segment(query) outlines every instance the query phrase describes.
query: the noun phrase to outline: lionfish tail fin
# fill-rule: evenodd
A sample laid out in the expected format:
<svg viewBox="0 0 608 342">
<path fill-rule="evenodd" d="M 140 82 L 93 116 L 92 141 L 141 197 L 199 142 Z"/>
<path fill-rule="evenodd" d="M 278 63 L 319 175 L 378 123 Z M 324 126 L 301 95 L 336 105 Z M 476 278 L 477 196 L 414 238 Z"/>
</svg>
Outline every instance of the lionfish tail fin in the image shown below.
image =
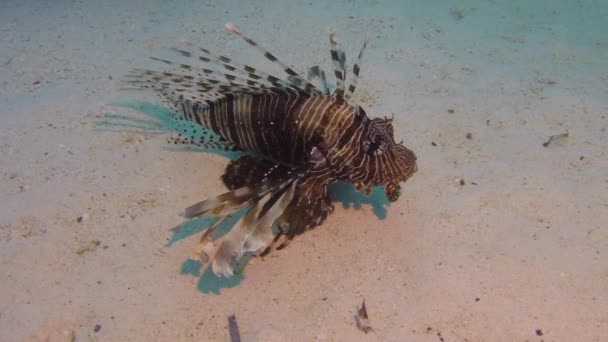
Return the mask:
<svg viewBox="0 0 608 342">
<path fill-rule="evenodd" d="M 259 254 L 268 248 L 281 232 L 273 230 L 274 222 L 282 215 L 293 199 L 299 179 L 295 176 L 288 179 L 267 184 L 262 184 L 255 187 L 249 186 L 247 191 L 239 189 L 198 204 L 186 210 L 187 213 L 199 213 L 201 209 L 219 215 L 213 226 L 204 233 L 195 250 L 195 255 L 201 259 L 205 267 L 211 266 L 213 272 L 218 276 L 231 277 L 234 273 L 234 265 L 246 254 Z M 217 227 L 227 218 L 237 210 L 246 206 L 250 207 L 245 214 L 228 233 L 218 238 L 213 237 Z"/>
<path fill-rule="evenodd" d="M 110 112 L 99 115 L 95 124 L 95 129 L 100 131 L 121 132 L 128 132 L 141 134 L 166 135 L 169 149 L 178 151 L 193 150 L 219 153 L 224 154 L 238 151 L 238 147 L 206 127 L 194 121 L 184 120 L 182 114 L 162 106 L 143 102 L 119 102 L 111 105 L 115 107 L 131 111 L 135 113 L 122 114 Z M 189 107 L 190 111 L 197 109 L 192 103 L 184 103 L 183 108 Z"/>
</svg>

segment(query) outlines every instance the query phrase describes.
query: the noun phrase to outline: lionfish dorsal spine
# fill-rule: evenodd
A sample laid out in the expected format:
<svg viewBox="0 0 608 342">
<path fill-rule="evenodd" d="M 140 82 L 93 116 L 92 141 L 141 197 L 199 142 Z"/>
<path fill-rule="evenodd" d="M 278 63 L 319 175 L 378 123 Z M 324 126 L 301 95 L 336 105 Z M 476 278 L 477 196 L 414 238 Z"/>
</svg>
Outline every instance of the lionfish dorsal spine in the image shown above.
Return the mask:
<svg viewBox="0 0 608 342">
<path fill-rule="evenodd" d="M 344 96 L 345 85 L 346 79 L 346 56 L 344 52 L 340 49 L 338 49 L 335 32 L 329 32 L 330 49 L 330 53 L 334 68 L 334 74 L 336 78 L 336 87 L 332 95 L 341 100 Z"/>
<path fill-rule="evenodd" d="M 353 97 L 359 77 L 363 55 L 369 40 L 370 39 L 366 38 L 360 50 L 356 61 L 353 65 L 352 71 L 353 75 L 352 79 L 345 94 L 345 100 L 347 101 Z"/>
<path fill-rule="evenodd" d="M 215 54 L 208 50 L 203 48 L 199 48 L 200 52 L 196 54 L 193 52 L 182 49 L 173 48 L 173 50 L 185 57 L 191 58 L 196 61 L 220 66 L 225 70 L 223 74 L 226 79 L 233 82 L 238 82 L 245 85 L 263 88 L 290 88 L 296 90 L 304 91 L 304 89 L 298 88 L 288 82 L 260 70 L 252 66 L 245 64 L 241 64 L 224 55 Z M 206 68 L 202 70 L 210 70 Z"/>
<path fill-rule="evenodd" d="M 226 23 L 225 28 L 230 32 L 235 34 L 241 38 L 251 46 L 255 48 L 263 54 L 265 58 L 271 62 L 280 66 L 284 72 L 288 75 L 287 80 L 289 83 L 296 87 L 304 90 L 304 92 L 313 96 L 318 96 L 324 94 L 311 83 L 300 76 L 298 73 L 256 42 L 241 32 L 241 30 L 232 23 Z"/>
<path fill-rule="evenodd" d="M 316 65 L 309 68 L 307 78 L 309 82 L 312 82 L 313 80 L 318 78 L 320 82 L 321 90 L 325 96 L 329 96 L 330 94 L 328 86 L 325 72 L 317 65 Z"/>
<path fill-rule="evenodd" d="M 189 64 L 177 63 L 167 60 L 155 57 L 150 57 L 152 60 L 159 61 L 172 66 L 187 70 L 189 73 L 196 72 L 197 80 L 191 75 L 184 75 L 176 73 L 165 72 L 166 76 L 174 77 L 170 79 L 174 82 L 186 85 L 205 87 L 199 90 L 204 90 L 209 93 L 215 93 L 223 91 L 221 90 L 232 91 L 239 90 L 243 91 L 258 92 L 262 89 L 272 87 L 272 85 L 267 85 L 257 80 L 253 80 L 230 72 L 221 72 L 217 70 L 201 67 L 196 67 Z M 172 49 L 178 51 L 182 56 L 186 56 L 187 51 L 180 49 Z"/>
</svg>

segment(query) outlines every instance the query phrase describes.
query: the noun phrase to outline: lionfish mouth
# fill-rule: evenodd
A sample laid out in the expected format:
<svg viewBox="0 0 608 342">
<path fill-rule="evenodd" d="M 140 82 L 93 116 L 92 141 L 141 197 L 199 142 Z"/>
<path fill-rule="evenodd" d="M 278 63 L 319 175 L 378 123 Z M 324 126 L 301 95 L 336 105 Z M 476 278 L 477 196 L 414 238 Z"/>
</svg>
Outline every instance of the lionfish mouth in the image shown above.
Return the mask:
<svg viewBox="0 0 608 342">
<path fill-rule="evenodd" d="M 389 182 L 385 184 L 379 184 L 380 186 L 384 185 L 385 189 L 385 193 L 387 197 L 390 202 L 396 202 L 400 195 L 401 187 L 398 182 Z M 355 182 L 354 184 L 356 191 L 363 191 L 366 196 L 371 194 L 374 185 L 370 185 L 359 182 Z"/>
<path fill-rule="evenodd" d="M 387 182 L 385 185 L 385 193 L 387 197 L 390 202 L 395 202 L 399 198 L 401 189 L 400 183 L 407 181 L 413 174 L 417 172 L 417 165 L 416 160 L 414 156 L 408 173 L 404 174 L 401 178 L 396 180 Z"/>
<path fill-rule="evenodd" d="M 391 182 L 385 185 L 385 193 L 387 197 L 390 202 L 395 202 L 399 198 L 401 189 L 399 183 L 395 183 Z"/>
</svg>

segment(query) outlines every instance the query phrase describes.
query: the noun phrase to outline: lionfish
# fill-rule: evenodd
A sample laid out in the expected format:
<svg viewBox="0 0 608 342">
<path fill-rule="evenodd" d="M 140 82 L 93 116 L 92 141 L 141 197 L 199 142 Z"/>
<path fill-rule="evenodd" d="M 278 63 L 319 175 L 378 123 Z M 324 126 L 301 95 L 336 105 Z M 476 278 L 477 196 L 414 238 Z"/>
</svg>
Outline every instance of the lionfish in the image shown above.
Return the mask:
<svg viewBox="0 0 608 342">
<path fill-rule="evenodd" d="M 268 252 L 281 237 L 286 242 L 306 230 L 320 225 L 334 209 L 327 188 L 334 182 L 350 182 L 368 195 L 373 186 L 384 185 L 387 198 L 393 203 L 400 195 L 400 185 L 416 172 L 416 155 L 394 139 L 392 118 L 369 118 L 362 107 L 351 103 L 359 76 L 362 55 L 367 45 L 365 41 L 353 66 L 351 83 L 346 87 L 346 54 L 338 48 L 334 33 L 329 34 L 330 50 L 336 81 L 334 89 L 330 92 L 324 72 L 317 66 L 310 68 L 306 79 L 242 32 L 235 25 L 228 23 L 225 28 L 262 53 L 266 59 L 280 67 L 286 75 L 282 79 L 248 65 L 235 62 L 231 58 L 202 49 L 196 52 L 174 48 L 181 56 L 203 64 L 204 68 L 157 58 L 151 58 L 172 67 L 166 71 L 135 69 L 127 75 L 126 82 L 135 89 L 153 89 L 172 107 L 174 118 L 205 127 L 218 135 L 220 139 L 213 139 L 206 135 L 193 136 L 185 129 L 176 138 L 175 142 L 248 153 L 230 162 L 222 179 L 229 191 L 188 207 L 184 212 L 185 219 L 208 215 L 217 216 L 216 220 L 203 234 L 194 256 L 220 276 L 233 276 L 235 263 L 245 255 L 257 255 Z M 246 212 L 228 233 L 218 238 L 214 238 L 218 225 L 242 210 Z"/>
</svg>

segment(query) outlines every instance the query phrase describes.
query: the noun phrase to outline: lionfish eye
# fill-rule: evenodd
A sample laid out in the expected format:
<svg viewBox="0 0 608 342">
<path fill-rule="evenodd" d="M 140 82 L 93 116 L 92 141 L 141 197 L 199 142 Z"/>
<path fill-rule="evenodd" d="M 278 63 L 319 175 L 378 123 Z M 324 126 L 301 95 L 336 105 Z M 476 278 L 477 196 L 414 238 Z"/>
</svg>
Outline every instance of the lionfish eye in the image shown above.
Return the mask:
<svg viewBox="0 0 608 342">
<path fill-rule="evenodd" d="M 383 153 L 384 151 L 385 145 L 385 141 L 384 137 L 380 134 L 375 134 L 371 136 L 369 140 L 365 141 L 365 145 L 364 147 L 366 152 L 371 156 L 375 156 Z"/>
</svg>

